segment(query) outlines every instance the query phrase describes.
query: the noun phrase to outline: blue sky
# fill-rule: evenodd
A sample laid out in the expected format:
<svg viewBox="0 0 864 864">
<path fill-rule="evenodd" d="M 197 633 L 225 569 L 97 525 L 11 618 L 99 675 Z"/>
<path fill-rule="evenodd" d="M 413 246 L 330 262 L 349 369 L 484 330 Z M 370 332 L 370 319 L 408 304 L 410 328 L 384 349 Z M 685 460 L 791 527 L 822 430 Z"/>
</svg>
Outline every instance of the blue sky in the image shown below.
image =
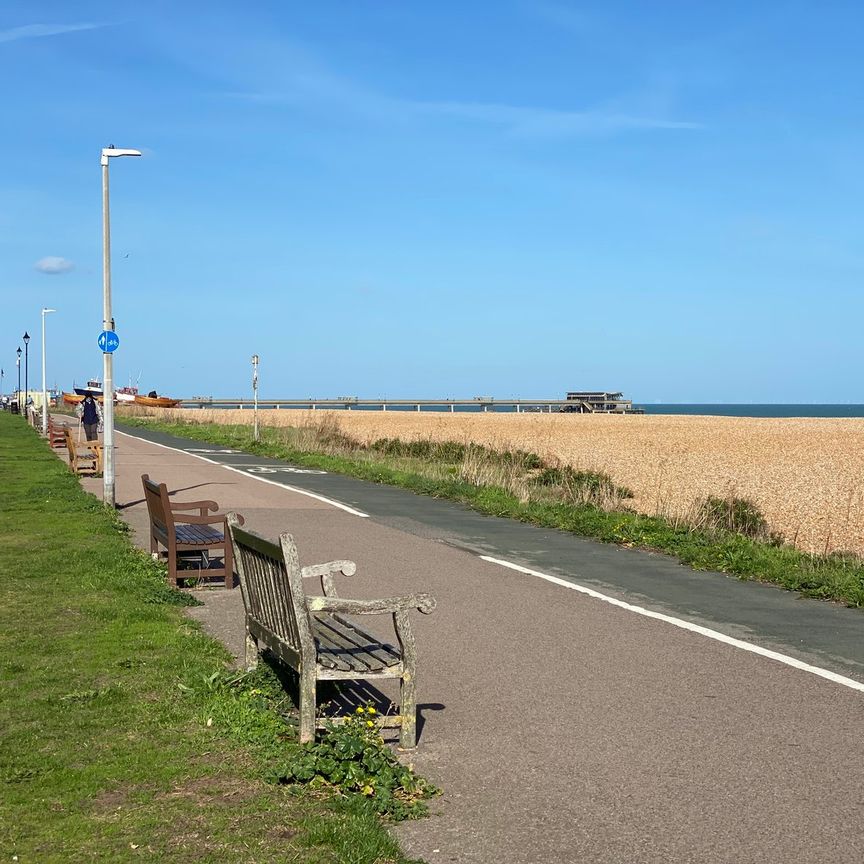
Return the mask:
<svg viewBox="0 0 864 864">
<path fill-rule="evenodd" d="M 101 371 L 101 206 L 99 150 L 110 144 L 144 150 L 144 158 L 111 161 L 114 311 L 121 342 L 115 362 L 117 380 L 173 395 L 235 396 L 249 391 L 251 353 L 260 353 L 262 396 L 557 396 L 569 389 L 620 389 L 637 401 L 864 401 L 861 375 L 864 257 L 864 115 L 861 94 L 864 11 L 855 3 L 531 2 L 527 0 L 419 3 L 396 0 L 107 4 L 5 1 L 0 8 L 0 75 L 4 105 L 0 146 L 0 358 L 8 391 L 21 333 L 31 332 L 31 383 L 40 377 L 39 309 L 48 305 L 48 378 L 65 389 Z"/>
</svg>

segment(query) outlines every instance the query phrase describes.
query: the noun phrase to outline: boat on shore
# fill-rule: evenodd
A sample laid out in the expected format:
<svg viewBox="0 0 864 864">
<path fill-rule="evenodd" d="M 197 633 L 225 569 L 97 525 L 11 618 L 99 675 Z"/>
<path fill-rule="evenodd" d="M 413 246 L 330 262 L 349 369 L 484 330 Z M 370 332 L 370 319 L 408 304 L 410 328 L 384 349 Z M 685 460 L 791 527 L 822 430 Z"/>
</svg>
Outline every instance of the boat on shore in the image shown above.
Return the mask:
<svg viewBox="0 0 864 864">
<path fill-rule="evenodd" d="M 115 401 L 119 403 L 134 403 L 136 398 L 138 395 L 138 388 L 131 385 L 115 389 Z"/>
<path fill-rule="evenodd" d="M 101 380 L 97 378 L 88 379 L 86 386 L 80 387 L 73 386 L 74 393 L 82 397 L 83 397 L 89 394 L 95 397 L 102 397 L 104 392 Z"/>
<path fill-rule="evenodd" d="M 177 399 L 172 399 L 167 397 L 151 396 L 143 396 L 137 393 L 134 397 L 134 404 L 144 407 L 159 408 L 170 408 L 175 407 L 180 404 L 181 400 Z"/>
<path fill-rule="evenodd" d="M 62 392 L 62 401 L 68 405 L 77 405 L 82 402 L 87 394 Z M 90 394 L 101 404 L 105 402 L 102 394 Z"/>
</svg>

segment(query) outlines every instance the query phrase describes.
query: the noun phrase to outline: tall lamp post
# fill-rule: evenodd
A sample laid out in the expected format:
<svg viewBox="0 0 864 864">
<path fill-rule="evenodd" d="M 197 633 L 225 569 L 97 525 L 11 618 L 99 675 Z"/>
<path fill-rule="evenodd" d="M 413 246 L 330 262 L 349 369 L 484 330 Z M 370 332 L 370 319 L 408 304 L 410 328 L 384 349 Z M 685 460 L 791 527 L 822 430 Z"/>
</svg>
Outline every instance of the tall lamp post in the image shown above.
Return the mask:
<svg viewBox="0 0 864 864">
<path fill-rule="evenodd" d="M 114 320 L 112 315 L 111 292 L 110 237 L 109 180 L 109 162 L 111 158 L 127 156 L 142 156 L 140 151 L 129 149 L 119 149 L 112 146 L 101 150 L 103 222 L 103 331 L 115 331 Z M 113 508 L 115 504 L 114 426 L 113 385 L 113 353 L 106 351 L 103 354 L 103 423 L 104 429 L 103 502 Z"/>
<path fill-rule="evenodd" d="M 258 401 L 258 377 L 259 355 L 255 354 L 252 357 L 253 375 L 252 382 L 254 401 L 254 426 L 253 437 L 255 442 L 259 441 Z"/>
<path fill-rule="evenodd" d="M 43 307 L 41 311 L 42 325 L 42 431 L 43 435 L 47 435 L 48 429 L 48 405 L 46 381 L 46 347 L 45 324 L 45 315 L 56 312 L 57 310 Z"/>
<path fill-rule="evenodd" d="M 19 412 L 20 410 L 21 372 L 20 371 L 22 350 L 19 345 L 16 352 L 17 356 L 16 358 L 17 378 L 16 401 L 19 407 Z"/>
<path fill-rule="evenodd" d="M 28 361 L 29 353 L 29 345 L 30 337 L 26 330 L 23 336 L 23 340 L 25 347 L 24 353 L 25 355 L 25 393 L 24 404 L 26 409 L 29 399 L 29 365 Z"/>
</svg>

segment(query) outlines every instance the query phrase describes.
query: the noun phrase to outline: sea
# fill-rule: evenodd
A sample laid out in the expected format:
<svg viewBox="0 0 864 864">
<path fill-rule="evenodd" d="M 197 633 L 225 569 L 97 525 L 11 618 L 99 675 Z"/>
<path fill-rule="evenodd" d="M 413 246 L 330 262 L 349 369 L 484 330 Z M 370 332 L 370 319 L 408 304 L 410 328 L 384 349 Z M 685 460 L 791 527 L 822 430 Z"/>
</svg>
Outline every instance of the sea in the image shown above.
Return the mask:
<svg viewBox="0 0 864 864">
<path fill-rule="evenodd" d="M 721 416 L 769 418 L 797 418 L 804 417 L 827 418 L 864 418 L 864 404 L 705 404 L 659 403 L 650 404 L 634 403 L 634 407 L 643 408 L 646 414 L 706 415 Z"/>
</svg>

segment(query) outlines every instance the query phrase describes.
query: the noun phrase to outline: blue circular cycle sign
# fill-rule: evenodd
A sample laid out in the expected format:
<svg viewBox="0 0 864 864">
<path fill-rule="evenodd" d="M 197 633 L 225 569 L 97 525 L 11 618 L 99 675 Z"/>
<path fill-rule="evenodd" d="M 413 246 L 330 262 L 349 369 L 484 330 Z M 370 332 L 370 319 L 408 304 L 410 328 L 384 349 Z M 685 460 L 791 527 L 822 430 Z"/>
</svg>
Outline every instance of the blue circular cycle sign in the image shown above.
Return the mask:
<svg viewBox="0 0 864 864">
<path fill-rule="evenodd" d="M 105 353 L 112 353 L 119 347 L 119 338 L 115 331 L 102 331 L 99 336 L 97 342 L 99 348 Z"/>
</svg>

